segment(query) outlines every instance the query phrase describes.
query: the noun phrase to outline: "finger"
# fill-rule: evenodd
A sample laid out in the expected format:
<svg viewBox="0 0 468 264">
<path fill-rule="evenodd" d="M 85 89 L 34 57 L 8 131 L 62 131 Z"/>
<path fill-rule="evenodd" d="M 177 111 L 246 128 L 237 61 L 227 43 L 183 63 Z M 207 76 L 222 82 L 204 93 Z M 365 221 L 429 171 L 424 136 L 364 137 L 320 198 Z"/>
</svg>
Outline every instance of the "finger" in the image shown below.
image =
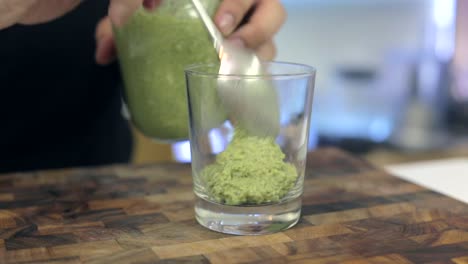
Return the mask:
<svg viewBox="0 0 468 264">
<path fill-rule="evenodd" d="M 96 49 L 95 58 L 97 63 L 101 65 L 105 65 L 109 64 L 115 60 L 116 56 L 116 50 L 113 35 L 111 22 L 109 17 L 105 17 L 107 18 L 102 19 L 97 26 L 96 31 Z"/>
<path fill-rule="evenodd" d="M 258 0 L 255 11 L 249 21 L 235 32 L 234 32 L 230 38 L 239 38 L 243 40 L 246 46 L 255 49 L 267 41 L 270 40 L 279 29 L 286 19 L 286 12 L 279 0 Z"/>
<path fill-rule="evenodd" d="M 253 7 L 255 0 L 224 0 L 219 6 L 214 19 L 216 24 L 221 32 L 226 36 L 232 33 L 242 20 L 247 12 Z"/>
<path fill-rule="evenodd" d="M 132 14 L 139 8 L 143 5 L 146 9 L 155 9 L 163 0 L 111 0 L 109 8 L 109 16 L 113 24 L 119 27 L 123 26 Z"/>
<path fill-rule="evenodd" d="M 261 60 L 270 61 L 274 59 L 276 55 L 277 50 L 273 40 L 270 40 L 261 45 L 256 49 L 256 53 L 257 55 Z"/>
</svg>

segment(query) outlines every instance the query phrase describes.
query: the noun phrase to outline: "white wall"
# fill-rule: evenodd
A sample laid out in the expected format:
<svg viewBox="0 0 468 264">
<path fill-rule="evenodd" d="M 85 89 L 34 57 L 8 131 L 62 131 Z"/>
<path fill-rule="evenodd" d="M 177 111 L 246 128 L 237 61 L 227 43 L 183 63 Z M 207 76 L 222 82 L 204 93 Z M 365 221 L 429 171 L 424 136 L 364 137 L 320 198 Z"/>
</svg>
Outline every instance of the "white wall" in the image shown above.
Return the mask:
<svg viewBox="0 0 468 264">
<path fill-rule="evenodd" d="M 430 1 L 424 0 L 282 0 L 288 12 L 288 18 L 284 26 L 277 36 L 276 40 L 278 48 L 278 60 L 294 61 L 314 65 L 318 70 L 320 83 L 324 82 L 326 78 L 336 65 L 348 64 L 359 65 L 380 65 L 387 53 L 393 50 L 406 50 L 413 51 L 419 49 L 423 44 L 427 16 L 430 12 Z"/>
<path fill-rule="evenodd" d="M 387 63 L 391 53 L 404 54 L 414 54 L 421 50 L 424 45 L 427 27 L 431 13 L 432 1 L 428 0 L 282 0 L 288 12 L 288 19 L 276 38 L 278 53 L 277 60 L 304 63 L 317 67 L 317 77 L 314 103 L 313 124 L 319 129 L 325 124 L 321 120 L 329 118 L 323 109 L 327 100 L 323 98 L 331 95 L 326 92 L 337 92 L 330 88 L 334 85 L 333 75 L 338 66 L 361 66 L 380 69 Z"/>
</svg>

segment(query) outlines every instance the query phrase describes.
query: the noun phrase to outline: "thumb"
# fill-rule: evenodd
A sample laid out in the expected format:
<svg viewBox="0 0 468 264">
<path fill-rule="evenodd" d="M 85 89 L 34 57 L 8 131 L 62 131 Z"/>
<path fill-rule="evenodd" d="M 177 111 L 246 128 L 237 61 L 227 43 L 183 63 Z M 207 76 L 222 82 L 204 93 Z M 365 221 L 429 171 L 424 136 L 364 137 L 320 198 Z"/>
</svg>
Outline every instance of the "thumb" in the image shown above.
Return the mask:
<svg viewBox="0 0 468 264">
<path fill-rule="evenodd" d="M 101 65 L 106 65 L 110 63 L 115 60 L 116 54 L 116 50 L 113 35 L 112 29 L 111 22 L 109 17 L 106 17 L 101 20 L 97 26 L 96 31 L 96 47 L 95 58 L 97 63 Z"/>
</svg>

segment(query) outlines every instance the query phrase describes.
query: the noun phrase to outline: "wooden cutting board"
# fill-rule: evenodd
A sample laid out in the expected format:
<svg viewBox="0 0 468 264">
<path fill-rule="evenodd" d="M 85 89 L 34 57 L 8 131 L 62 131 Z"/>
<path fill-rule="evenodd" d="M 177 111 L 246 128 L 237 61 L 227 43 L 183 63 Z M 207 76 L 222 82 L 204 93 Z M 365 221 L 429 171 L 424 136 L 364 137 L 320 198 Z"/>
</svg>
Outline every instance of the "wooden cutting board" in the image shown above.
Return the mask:
<svg viewBox="0 0 468 264">
<path fill-rule="evenodd" d="M 309 154 L 304 193 L 303 217 L 298 225 L 284 232 L 264 236 L 246 237 L 226 235 L 210 231 L 198 225 L 194 219 L 192 185 L 189 165 L 165 164 L 138 167 L 116 166 L 101 168 L 76 169 L 0 175 L 0 263 L 249 263 L 458 263 L 468 263 L 468 205 L 391 176 L 361 160 L 335 149 L 322 149 Z"/>
</svg>

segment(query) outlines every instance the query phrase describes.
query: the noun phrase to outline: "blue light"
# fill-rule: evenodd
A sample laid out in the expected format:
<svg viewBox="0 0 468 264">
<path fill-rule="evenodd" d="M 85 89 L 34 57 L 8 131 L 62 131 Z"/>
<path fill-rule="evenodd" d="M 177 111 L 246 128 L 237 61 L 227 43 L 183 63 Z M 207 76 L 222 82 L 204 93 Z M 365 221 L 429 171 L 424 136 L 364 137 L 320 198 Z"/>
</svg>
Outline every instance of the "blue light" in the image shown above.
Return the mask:
<svg viewBox="0 0 468 264">
<path fill-rule="evenodd" d="M 182 142 L 178 142 L 172 145 L 172 149 L 173 155 L 175 160 L 179 162 L 191 162 L 191 155 L 190 142 L 188 141 L 184 141 Z"/>
<path fill-rule="evenodd" d="M 434 46 L 435 52 L 437 57 L 444 60 L 449 60 L 452 56 L 454 52 L 455 46 L 455 34 L 456 12 L 456 0 L 433 0 L 433 7 L 432 18 L 434 25 L 435 29 L 435 41 Z"/>
<path fill-rule="evenodd" d="M 217 154 L 223 151 L 227 142 L 224 141 L 226 141 L 222 134 L 222 132 L 218 129 L 213 129 L 209 134 L 209 138 L 212 152 L 215 154 Z"/>
<path fill-rule="evenodd" d="M 369 128 L 369 136 L 373 141 L 378 142 L 382 142 L 386 140 L 390 135 L 392 130 L 392 126 L 389 120 L 385 118 L 376 118 L 370 123 Z"/>
</svg>

